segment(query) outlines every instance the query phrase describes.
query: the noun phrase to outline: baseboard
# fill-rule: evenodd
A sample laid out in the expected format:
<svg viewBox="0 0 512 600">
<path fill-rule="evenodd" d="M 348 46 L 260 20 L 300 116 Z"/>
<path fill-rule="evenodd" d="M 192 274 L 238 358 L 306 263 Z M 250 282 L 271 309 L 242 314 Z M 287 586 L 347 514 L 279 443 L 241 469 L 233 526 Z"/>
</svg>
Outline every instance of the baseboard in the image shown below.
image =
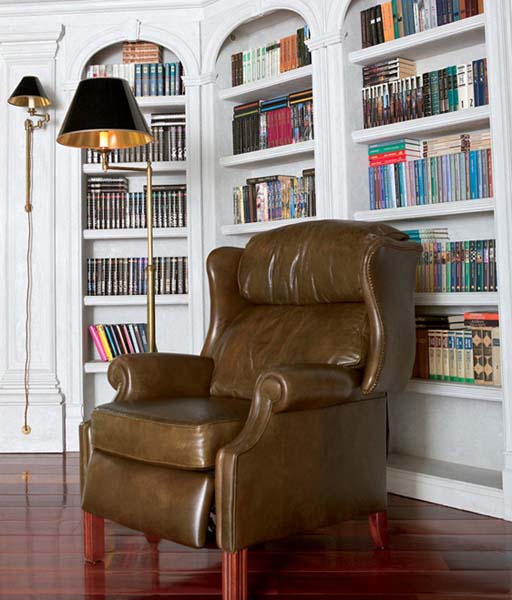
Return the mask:
<svg viewBox="0 0 512 600">
<path fill-rule="evenodd" d="M 433 475 L 409 471 L 392 467 L 387 467 L 388 491 L 392 493 L 485 515 L 501 518 L 505 518 L 504 509 L 504 495 L 501 489 L 458 480 L 449 479 Z"/>
</svg>

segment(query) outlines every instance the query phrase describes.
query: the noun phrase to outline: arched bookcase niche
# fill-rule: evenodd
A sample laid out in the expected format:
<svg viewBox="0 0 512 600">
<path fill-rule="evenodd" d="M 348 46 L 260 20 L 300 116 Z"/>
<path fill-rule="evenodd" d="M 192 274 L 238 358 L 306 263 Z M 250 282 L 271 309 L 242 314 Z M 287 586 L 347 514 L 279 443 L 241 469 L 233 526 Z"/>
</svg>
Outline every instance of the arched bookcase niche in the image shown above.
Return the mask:
<svg viewBox="0 0 512 600">
<path fill-rule="evenodd" d="M 340 169 L 347 183 L 347 218 L 386 222 L 402 230 L 446 228 L 452 241 L 496 239 L 499 247 L 499 231 L 495 224 L 496 197 L 374 210 L 370 210 L 370 187 L 368 173 L 368 145 L 405 138 L 423 140 L 489 130 L 491 107 L 485 106 L 404 121 L 400 123 L 364 129 L 361 93 L 363 82 L 362 67 L 398 57 L 415 61 L 417 74 L 432 72 L 454 65 L 466 64 L 487 56 L 485 16 L 480 15 L 363 49 L 361 35 L 361 12 L 382 2 L 374 0 L 353 0 L 338 3 L 331 14 L 331 21 L 338 24 L 342 40 L 342 76 L 339 82 L 346 135 L 341 135 L 337 154 L 340 158 Z M 498 516 L 504 515 L 502 480 L 504 442 L 503 403 L 506 393 L 501 387 L 461 384 L 445 380 L 413 379 L 403 393 L 390 395 L 390 452 L 388 462 L 388 487 L 391 492 Z M 484 295 L 480 293 L 437 293 L 417 294 L 417 313 L 423 315 L 459 315 L 465 312 L 496 311 L 501 292 Z M 503 330 L 508 318 L 499 323 Z M 502 360 L 502 372 L 508 366 Z"/>
<path fill-rule="evenodd" d="M 312 88 L 313 84 L 313 66 L 309 65 L 284 73 L 272 78 L 265 78 L 243 85 L 232 87 L 232 55 L 253 48 L 265 46 L 271 42 L 293 34 L 306 25 L 304 18 L 293 10 L 274 10 L 263 15 L 243 22 L 224 30 L 224 38 L 217 50 L 214 71 L 217 75 L 215 104 L 217 117 L 214 123 L 215 154 L 219 161 L 215 195 L 217 199 L 217 239 L 224 243 L 243 245 L 253 233 L 267 229 L 269 223 L 255 223 L 235 226 L 233 215 L 233 187 L 243 185 L 247 178 L 277 175 L 301 175 L 303 170 L 314 167 L 314 142 L 281 146 L 251 153 L 234 155 L 232 130 L 233 108 L 244 103 L 259 100 L 265 100 Z"/>
<path fill-rule="evenodd" d="M 158 227 L 154 228 L 155 242 L 155 257 L 188 257 L 188 294 L 164 294 L 157 296 L 156 319 L 157 345 L 158 351 L 188 353 L 194 352 L 193 329 L 202 321 L 201 314 L 195 323 L 192 313 L 191 298 L 196 287 L 202 297 L 201 269 L 191 264 L 192 247 L 194 243 L 201 243 L 201 221 L 197 214 L 200 210 L 195 203 L 192 211 L 191 205 L 200 194 L 190 189 L 196 179 L 191 172 L 191 155 L 195 150 L 189 146 L 189 117 L 190 107 L 186 93 L 180 96 L 151 96 L 137 97 L 138 104 L 150 125 L 152 114 L 185 114 L 187 123 L 186 134 L 187 143 L 186 160 L 153 161 L 153 185 L 175 184 L 187 185 L 186 216 L 186 227 Z M 146 257 L 146 229 L 109 227 L 100 229 L 91 229 L 88 224 L 87 209 L 87 181 L 89 177 L 103 177 L 100 165 L 87 164 L 87 153 L 83 150 L 81 187 L 82 287 L 83 390 L 84 410 L 86 416 L 93 407 L 112 398 L 113 392 L 107 381 L 106 374 L 108 363 L 101 361 L 88 330 L 89 325 L 105 324 L 146 323 L 146 296 L 92 296 L 87 293 L 87 266 L 89 258 L 119 258 Z M 95 51 L 84 65 L 81 74 L 84 78 L 90 65 L 122 64 L 122 41 L 117 41 Z M 129 193 L 143 192 L 146 181 L 145 173 L 117 172 L 113 171 L 108 172 L 107 177 L 127 177 Z M 163 46 L 163 63 L 180 61 L 179 54 Z M 184 75 L 189 74 L 183 64 Z"/>
</svg>

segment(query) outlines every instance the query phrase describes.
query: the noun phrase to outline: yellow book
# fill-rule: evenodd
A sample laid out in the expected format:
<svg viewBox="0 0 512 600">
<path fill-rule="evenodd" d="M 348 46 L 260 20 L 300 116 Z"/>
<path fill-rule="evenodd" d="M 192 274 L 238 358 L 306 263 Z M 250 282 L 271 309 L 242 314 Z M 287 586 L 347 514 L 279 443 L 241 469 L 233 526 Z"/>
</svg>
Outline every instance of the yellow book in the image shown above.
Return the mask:
<svg viewBox="0 0 512 600">
<path fill-rule="evenodd" d="M 108 361 L 112 361 L 113 359 L 113 355 L 110 348 L 106 334 L 104 330 L 103 325 L 99 324 L 100 325 L 96 325 L 97 331 L 104 349 L 105 353 L 107 356 Z"/>
</svg>

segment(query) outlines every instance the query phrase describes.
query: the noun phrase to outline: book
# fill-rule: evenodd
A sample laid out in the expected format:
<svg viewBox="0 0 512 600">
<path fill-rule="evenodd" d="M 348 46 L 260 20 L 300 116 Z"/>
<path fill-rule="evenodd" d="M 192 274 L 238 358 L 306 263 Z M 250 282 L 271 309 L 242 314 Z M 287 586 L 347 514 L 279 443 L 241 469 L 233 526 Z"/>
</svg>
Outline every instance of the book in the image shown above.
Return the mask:
<svg viewBox="0 0 512 600">
<path fill-rule="evenodd" d="M 484 12 L 484 0 L 391 0 L 368 8 L 360 12 L 362 49 L 406 36 L 425 31 L 479 14 Z"/>
<path fill-rule="evenodd" d="M 147 345 L 137 344 L 135 341 L 137 331 L 140 340 L 143 331 L 146 336 L 146 324 L 138 323 L 133 324 L 102 324 L 90 325 L 88 328 L 95 347 L 98 353 L 100 360 L 104 362 L 111 361 L 117 356 L 124 354 L 147 352 Z"/>
</svg>

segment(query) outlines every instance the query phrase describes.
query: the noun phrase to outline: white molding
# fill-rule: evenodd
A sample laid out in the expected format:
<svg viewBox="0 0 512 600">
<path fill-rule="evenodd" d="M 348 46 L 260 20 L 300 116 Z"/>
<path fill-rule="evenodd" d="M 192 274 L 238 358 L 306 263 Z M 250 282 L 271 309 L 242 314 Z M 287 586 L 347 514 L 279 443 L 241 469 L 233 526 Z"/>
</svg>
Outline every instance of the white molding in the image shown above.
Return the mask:
<svg viewBox="0 0 512 600">
<path fill-rule="evenodd" d="M 163 162 L 161 161 L 152 163 L 153 174 L 156 175 L 160 174 L 165 175 L 165 174 L 184 173 L 187 171 L 188 161 L 169 161 Z M 116 164 L 129 168 L 137 168 L 144 167 L 146 163 L 140 163 L 134 162 L 132 163 L 111 163 L 112 171 L 107 172 L 103 171 L 101 164 L 93 163 L 83 165 L 83 172 L 88 175 L 103 175 L 107 177 L 112 177 Z M 127 177 L 146 177 L 146 173 L 141 171 L 135 171 L 131 173 L 127 171 L 124 175 Z"/>
<path fill-rule="evenodd" d="M 287 219 L 252 223 L 226 225 L 222 226 L 222 234 L 227 236 L 240 235 L 250 235 L 270 230 L 289 225 L 292 225 L 309 221 L 317 220 L 317 217 L 307 217 L 303 218 Z"/>
<path fill-rule="evenodd" d="M 85 306 L 146 306 L 147 302 L 147 298 L 146 295 L 128 295 L 124 296 L 85 296 L 83 302 Z M 157 295 L 154 303 L 158 306 L 175 305 L 189 305 L 189 296 L 185 294 L 171 294 L 167 295 Z"/>
<path fill-rule="evenodd" d="M 471 213 L 488 212 L 494 212 L 495 206 L 494 198 L 485 198 L 487 199 L 468 200 L 406 207 L 364 211 L 359 211 L 354 214 L 354 219 L 360 221 L 377 222 L 381 221 L 390 222 L 409 219 L 412 220 L 438 218 L 454 215 L 463 215 Z"/>
<path fill-rule="evenodd" d="M 392 57 L 403 56 L 407 52 L 407 58 L 414 60 L 434 53 L 439 54 L 445 51 L 453 50 L 456 42 L 470 45 L 475 42 L 475 33 L 481 42 L 485 43 L 485 18 L 482 14 L 428 30 L 350 53 L 349 58 L 351 62 L 362 66 L 378 62 Z"/>
<path fill-rule="evenodd" d="M 504 518 L 504 494 L 502 490 L 497 488 L 433 475 L 396 468 L 392 466 L 387 467 L 388 492 L 395 494 L 478 513 L 500 518 Z"/>
<path fill-rule="evenodd" d="M 444 293 L 438 292 L 423 292 L 415 294 L 415 302 L 417 306 L 458 306 L 462 307 L 469 306 L 483 306 L 494 307 L 498 305 L 499 297 L 497 292 L 448 292 Z"/>
<path fill-rule="evenodd" d="M 315 140 L 311 141 L 301 142 L 294 144 L 290 144 L 261 150 L 223 157 L 219 161 L 220 166 L 229 168 L 260 163 L 261 162 L 278 162 L 283 160 L 300 156 L 312 156 L 315 151 Z"/>
<path fill-rule="evenodd" d="M 189 75 L 184 75 L 182 78 L 186 88 L 191 87 L 200 86 L 204 86 L 209 84 L 216 83 L 218 76 L 215 72 L 210 72 L 193 76 Z"/>
<path fill-rule="evenodd" d="M 308 65 L 278 75 L 274 77 L 260 80 L 254 82 L 228 88 L 220 91 L 219 96 L 221 100 L 237 102 L 247 102 L 258 99 L 263 95 L 271 97 L 289 93 L 296 90 L 299 87 L 312 85 L 312 65 Z"/>
<path fill-rule="evenodd" d="M 340 30 L 334 32 L 330 32 L 317 36 L 310 38 L 306 43 L 310 51 L 312 52 L 321 48 L 325 48 L 332 45 L 337 44 L 341 44 L 343 41 L 343 36 Z"/>
<path fill-rule="evenodd" d="M 147 239 L 147 229 L 134 229 L 129 228 L 125 229 L 83 229 L 83 238 L 87 240 L 99 240 L 122 239 Z M 153 228 L 153 235 L 155 239 L 163 239 L 184 238 L 188 237 L 188 227 L 177 227 L 175 228 Z"/>
<path fill-rule="evenodd" d="M 473 129 L 482 128 L 489 125 L 490 114 L 491 110 L 489 106 L 482 106 L 418 119 L 354 131 L 352 135 L 353 142 L 363 144 L 369 144 L 383 140 L 390 140 L 405 136 L 417 134 L 425 135 L 438 133 L 443 134 L 458 130 L 462 127 Z"/>
<path fill-rule="evenodd" d="M 84 373 L 89 374 L 106 374 L 109 368 L 110 362 L 96 361 L 91 361 L 84 363 Z"/>
<path fill-rule="evenodd" d="M 412 379 L 407 385 L 404 391 L 406 393 L 415 393 L 425 395 L 442 396 L 452 398 L 461 398 L 471 400 L 490 402 L 502 402 L 503 398 L 503 390 L 500 388 L 487 386 L 438 381 L 432 380 Z"/>
</svg>

